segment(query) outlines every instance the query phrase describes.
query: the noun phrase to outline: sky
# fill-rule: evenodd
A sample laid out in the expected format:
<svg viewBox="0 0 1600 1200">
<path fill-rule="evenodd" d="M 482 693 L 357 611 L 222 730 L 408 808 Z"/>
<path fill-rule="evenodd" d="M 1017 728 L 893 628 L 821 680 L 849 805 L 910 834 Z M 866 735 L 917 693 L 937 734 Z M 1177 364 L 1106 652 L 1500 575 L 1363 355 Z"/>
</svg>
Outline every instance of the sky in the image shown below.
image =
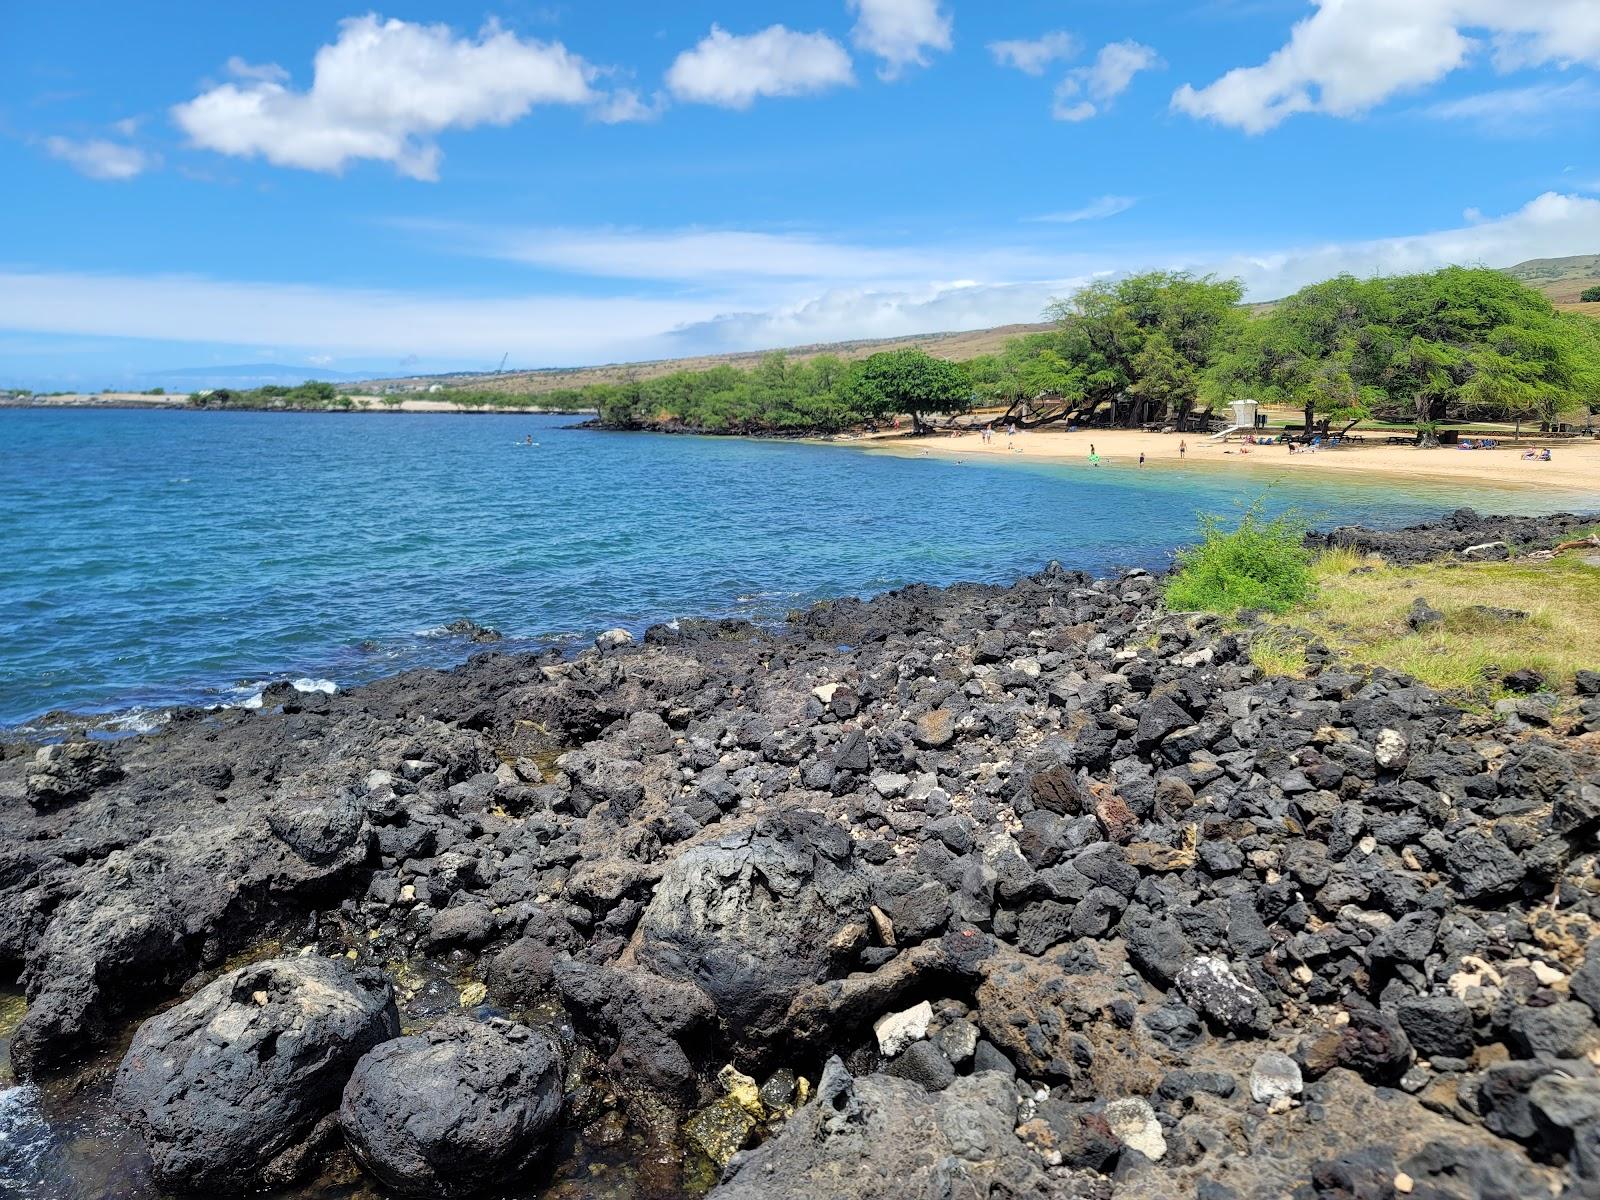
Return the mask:
<svg viewBox="0 0 1600 1200">
<path fill-rule="evenodd" d="M 1252 299 L 1269 299 L 1339 271 L 1394 272 L 1600 251 L 1600 2 L 1588 0 L 902 0 L 407 3 L 371 10 L 321 2 L 134 4 L 5 4 L 0 30 L 0 385 L 96 389 L 257 362 L 326 377 L 582 365 L 1038 321 L 1047 302 L 1094 278 L 1153 267 L 1237 275 Z"/>
</svg>

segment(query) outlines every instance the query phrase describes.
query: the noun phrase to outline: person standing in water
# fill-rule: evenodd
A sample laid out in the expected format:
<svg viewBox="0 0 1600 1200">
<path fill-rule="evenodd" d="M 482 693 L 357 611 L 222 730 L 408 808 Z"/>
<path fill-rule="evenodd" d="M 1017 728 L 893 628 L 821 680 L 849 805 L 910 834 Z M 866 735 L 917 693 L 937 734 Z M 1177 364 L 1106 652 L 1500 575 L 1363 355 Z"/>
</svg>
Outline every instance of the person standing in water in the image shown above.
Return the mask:
<svg viewBox="0 0 1600 1200">
<path fill-rule="evenodd" d="M 1179 449 L 1180 457 L 1180 461 L 1184 461 L 1185 459 L 1187 447 L 1186 440 L 1181 439 Z"/>
<path fill-rule="evenodd" d="M 1141 469 L 1145 464 L 1145 452 L 1141 449 L 1138 459 L 1138 465 Z"/>
</svg>

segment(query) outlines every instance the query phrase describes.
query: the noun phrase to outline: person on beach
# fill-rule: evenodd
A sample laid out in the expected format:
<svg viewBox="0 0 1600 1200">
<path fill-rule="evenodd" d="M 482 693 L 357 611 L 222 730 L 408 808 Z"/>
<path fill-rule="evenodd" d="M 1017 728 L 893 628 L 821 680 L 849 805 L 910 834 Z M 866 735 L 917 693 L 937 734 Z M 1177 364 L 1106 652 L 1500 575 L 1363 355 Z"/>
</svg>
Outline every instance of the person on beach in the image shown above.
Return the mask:
<svg viewBox="0 0 1600 1200">
<path fill-rule="evenodd" d="M 1146 457 L 1145 452 L 1141 450 L 1138 457 L 1138 465 L 1141 469 L 1145 464 Z"/>
<path fill-rule="evenodd" d="M 1185 439 L 1181 439 L 1179 449 L 1180 461 L 1184 461 L 1186 457 L 1187 444 Z"/>
<path fill-rule="evenodd" d="M 1090 443 L 1089 450 L 1091 458 L 1096 457 L 1096 448 L 1094 443 Z"/>
</svg>

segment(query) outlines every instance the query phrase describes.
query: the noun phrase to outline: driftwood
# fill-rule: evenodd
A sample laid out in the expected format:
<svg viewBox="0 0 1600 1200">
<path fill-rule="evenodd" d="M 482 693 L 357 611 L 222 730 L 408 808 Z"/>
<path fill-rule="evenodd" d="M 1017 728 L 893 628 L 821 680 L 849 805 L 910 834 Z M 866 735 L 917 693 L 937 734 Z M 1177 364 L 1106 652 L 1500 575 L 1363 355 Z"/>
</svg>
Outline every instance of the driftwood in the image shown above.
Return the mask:
<svg viewBox="0 0 1600 1200">
<path fill-rule="evenodd" d="M 1523 556 L 1527 559 L 1545 561 L 1552 559 L 1566 551 L 1576 549 L 1600 549 L 1600 533 L 1583 538 L 1563 542 L 1546 551 L 1535 551 Z"/>
</svg>

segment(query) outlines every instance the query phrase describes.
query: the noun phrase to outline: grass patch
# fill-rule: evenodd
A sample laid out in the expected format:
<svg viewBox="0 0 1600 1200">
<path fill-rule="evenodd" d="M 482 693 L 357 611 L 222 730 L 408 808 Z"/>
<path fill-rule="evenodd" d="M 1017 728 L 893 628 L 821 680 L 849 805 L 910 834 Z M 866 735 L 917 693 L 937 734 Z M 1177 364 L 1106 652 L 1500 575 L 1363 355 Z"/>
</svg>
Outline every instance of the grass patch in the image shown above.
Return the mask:
<svg viewBox="0 0 1600 1200">
<path fill-rule="evenodd" d="M 1281 613 L 1310 600 L 1314 593 L 1312 555 L 1303 545 L 1306 524 L 1289 514 L 1265 520 L 1257 504 L 1245 512 L 1233 529 L 1226 528 L 1218 516 L 1201 516 L 1202 542 L 1178 553 L 1178 569 L 1168 580 L 1165 596 L 1169 608 L 1181 611 L 1204 611 L 1230 615 L 1246 608 Z"/>
<path fill-rule="evenodd" d="M 1310 633 L 1358 663 L 1383 666 L 1410 674 L 1432 687 L 1483 705 L 1506 694 L 1497 682 L 1508 670 L 1536 669 L 1558 690 L 1570 690 L 1576 670 L 1600 670 L 1600 570 L 1569 554 L 1552 560 L 1394 567 L 1340 549 L 1318 556 L 1310 567 L 1315 596 L 1286 614 L 1285 623 Z M 1251 658 L 1266 672 L 1293 674 L 1303 672 L 1304 660 L 1294 664 L 1297 642 L 1287 631 L 1257 637 Z M 1407 611 L 1420 595 L 1446 616 L 1444 622 L 1416 633 L 1406 622 Z M 1526 611 L 1527 619 L 1510 620 L 1484 611 L 1492 608 Z"/>
</svg>

